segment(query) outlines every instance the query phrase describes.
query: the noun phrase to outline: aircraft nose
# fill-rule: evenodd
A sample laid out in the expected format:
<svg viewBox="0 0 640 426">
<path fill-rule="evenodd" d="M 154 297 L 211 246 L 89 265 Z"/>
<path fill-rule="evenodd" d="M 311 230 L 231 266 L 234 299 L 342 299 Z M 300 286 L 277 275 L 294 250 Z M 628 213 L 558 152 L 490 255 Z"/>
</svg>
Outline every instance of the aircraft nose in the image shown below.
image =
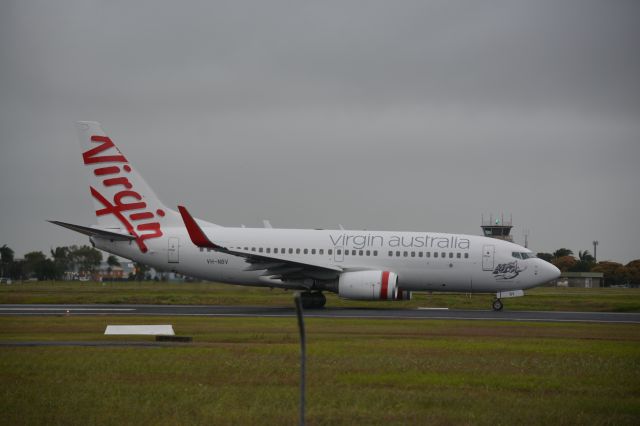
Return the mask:
<svg viewBox="0 0 640 426">
<path fill-rule="evenodd" d="M 541 277 L 543 280 L 543 284 L 548 282 L 556 279 L 560 276 L 561 272 L 556 266 L 546 261 L 542 260 L 543 265 L 541 265 Z"/>
</svg>

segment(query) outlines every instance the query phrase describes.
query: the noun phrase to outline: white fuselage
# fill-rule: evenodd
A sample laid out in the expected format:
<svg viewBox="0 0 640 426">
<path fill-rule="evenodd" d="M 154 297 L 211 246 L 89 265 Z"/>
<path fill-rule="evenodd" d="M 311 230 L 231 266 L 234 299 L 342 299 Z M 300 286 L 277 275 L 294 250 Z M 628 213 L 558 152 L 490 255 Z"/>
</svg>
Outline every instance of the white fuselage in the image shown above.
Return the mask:
<svg viewBox="0 0 640 426">
<path fill-rule="evenodd" d="M 404 300 L 413 291 L 497 292 L 497 299 L 504 293 L 539 285 L 557 277 L 560 273 L 554 266 L 537 258 L 527 249 L 512 243 L 480 236 L 419 232 L 411 232 L 230 228 L 194 219 L 184 206 L 178 206 L 179 213 L 163 204 L 124 155 L 96 122 L 79 122 L 77 126 L 82 149 L 83 166 L 88 174 L 97 225 L 90 227 L 54 221 L 59 225 L 90 236 L 92 242 L 100 249 L 164 270 L 215 281 L 237 284 L 287 288 L 304 290 L 311 305 L 324 306 L 325 299 L 317 294 L 323 291 L 336 292 L 344 297 L 366 300 Z"/>
<path fill-rule="evenodd" d="M 397 273 L 399 289 L 412 291 L 497 292 L 531 288 L 557 277 L 557 269 L 543 260 L 528 256 L 529 250 L 513 243 L 480 236 L 434 233 L 370 231 L 319 230 L 204 227 L 206 234 L 214 237 L 217 244 L 237 251 L 284 260 L 340 268 L 345 271 L 374 270 L 385 270 Z M 260 270 L 245 270 L 249 265 L 243 257 L 198 247 L 192 243 L 184 227 L 165 228 L 162 238 L 150 239 L 147 243 L 149 250 L 143 254 L 134 242 L 114 241 L 93 237 L 92 241 L 100 249 L 164 270 L 209 280 L 236 284 L 274 287 L 288 287 L 284 285 L 276 285 Z"/>
</svg>

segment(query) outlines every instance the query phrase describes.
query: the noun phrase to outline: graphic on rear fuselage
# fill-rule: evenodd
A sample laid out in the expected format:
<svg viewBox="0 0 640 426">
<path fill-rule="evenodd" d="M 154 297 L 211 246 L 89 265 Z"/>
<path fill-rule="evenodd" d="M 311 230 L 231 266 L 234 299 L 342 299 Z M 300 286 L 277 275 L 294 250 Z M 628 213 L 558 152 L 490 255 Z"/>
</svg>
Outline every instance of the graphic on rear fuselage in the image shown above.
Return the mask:
<svg viewBox="0 0 640 426">
<path fill-rule="evenodd" d="M 166 213 L 161 209 L 157 209 L 154 213 L 147 208 L 147 204 L 140 193 L 136 191 L 132 184 L 125 174 L 132 171 L 128 161 L 107 136 L 91 136 L 91 141 L 100 144 L 83 153 L 84 165 L 94 167 L 93 172 L 95 176 L 102 180 L 103 192 L 115 191 L 110 202 L 96 187 L 90 186 L 91 195 L 104 207 L 95 211 L 97 217 L 113 215 L 134 238 L 140 250 L 144 253 L 148 251 L 145 240 L 162 237 L 163 233 L 159 222 L 151 220 L 157 216 L 162 218 Z M 114 150 L 108 154 L 108 150 Z"/>
</svg>

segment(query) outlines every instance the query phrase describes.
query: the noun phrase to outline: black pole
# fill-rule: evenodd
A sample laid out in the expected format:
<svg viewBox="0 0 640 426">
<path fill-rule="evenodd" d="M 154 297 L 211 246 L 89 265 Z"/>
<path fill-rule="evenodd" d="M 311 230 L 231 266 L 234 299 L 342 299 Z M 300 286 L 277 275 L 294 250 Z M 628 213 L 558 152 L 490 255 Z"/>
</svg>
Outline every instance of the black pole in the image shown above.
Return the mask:
<svg viewBox="0 0 640 426">
<path fill-rule="evenodd" d="M 305 395 L 306 351 L 306 344 L 304 320 L 302 304 L 302 297 L 300 293 L 296 291 L 294 298 L 299 329 L 301 350 L 300 371 L 300 414 L 299 425 L 304 426 L 305 422 Z"/>
</svg>

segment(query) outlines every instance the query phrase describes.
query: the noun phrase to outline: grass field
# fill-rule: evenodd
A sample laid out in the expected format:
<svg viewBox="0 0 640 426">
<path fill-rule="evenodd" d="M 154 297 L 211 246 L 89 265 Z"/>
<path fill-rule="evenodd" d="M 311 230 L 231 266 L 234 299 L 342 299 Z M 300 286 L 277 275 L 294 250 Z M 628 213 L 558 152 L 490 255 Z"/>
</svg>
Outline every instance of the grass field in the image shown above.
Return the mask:
<svg viewBox="0 0 640 426">
<path fill-rule="evenodd" d="M 122 304 L 126 303 L 159 304 L 204 304 L 227 305 L 268 305 L 291 306 L 291 293 L 282 290 L 237 286 L 213 283 L 120 282 L 114 283 L 74 282 L 31 282 L 0 286 L 0 303 L 107 303 Z M 592 289 L 543 287 L 527 291 L 525 297 L 504 300 L 505 309 L 516 310 L 602 311 L 621 312 L 640 312 L 640 289 L 606 288 Z M 492 295 L 474 295 L 470 297 L 464 294 L 432 293 L 434 294 L 414 294 L 414 300 L 406 302 L 363 302 L 343 300 L 332 294 L 328 294 L 327 306 L 371 307 L 373 303 L 377 307 L 389 308 L 426 306 L 431 307 L 447 307 L 453 309 L 489 309 Z"/>
<path fill-rule="evenodd" d="M 523 323 L 450 321 L 307 319 L 307 321 L 308 345 L 308 424 L 418 424 L 445 425 L 456 424 L 635 425 L 640 423 L 640 325 Z M 178 334 L 193 336 L 194 343 L 159 347 L 0 347 L 0 424 L 164 424 L 296 424 L 298 405 L 298 342 L 295 318 L 270 318 L 50 317 L 0 316 L 0 341 L 56 341 L 123 340 L 121 336 L 102 336 L 106 324 L 151 324 L 172 323 Z M 150 341 L 150 337 L 134 337 L 131 341 Z"/>
</svg>

